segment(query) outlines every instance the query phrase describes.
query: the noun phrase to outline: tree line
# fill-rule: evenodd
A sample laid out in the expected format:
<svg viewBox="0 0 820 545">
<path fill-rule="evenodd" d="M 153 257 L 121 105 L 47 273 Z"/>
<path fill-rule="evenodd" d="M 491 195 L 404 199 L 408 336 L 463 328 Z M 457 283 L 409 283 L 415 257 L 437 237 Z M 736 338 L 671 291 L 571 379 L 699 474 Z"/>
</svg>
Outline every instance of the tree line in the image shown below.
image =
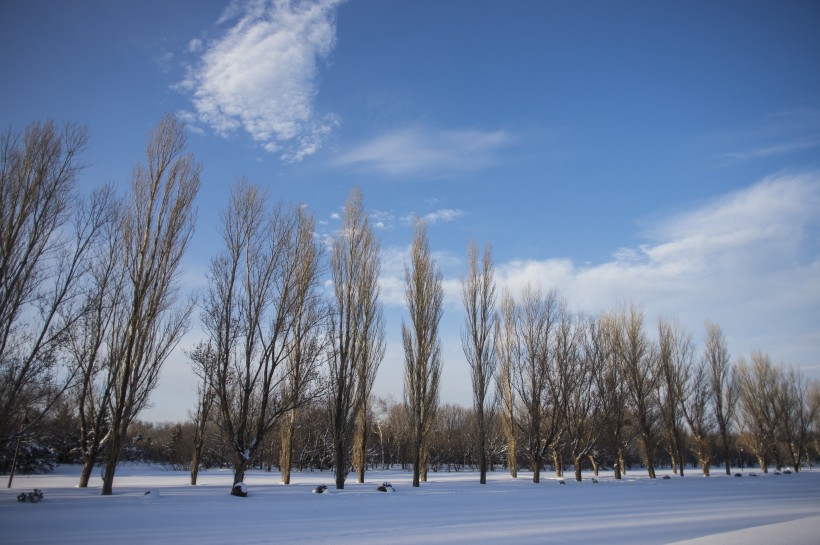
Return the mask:
<svg viewBox="0 0 820 545">
<path fill-rule="evenodd" d="M 661 318 L 651 327 L 635 305 L 593 315 L 573 312 L 557 292 L 530 283 L 518 293 L 496 287 L 491 246 L 469 245 L 462 284 L 462 346 L 470 371 L 474 403 L 468 408 L 441 403 L 438 395 L 443 363 L 439 327 L 443 311 L 442 274 L 430 251 L 426 226 L 417 220 L 405 275 L 407 318 L 402 324 L 405 369 L 403 401 L 383 400 L 371 390 L 385 350 L 385 325 L 379 293 L 380 248 L 357 188 L 349 193 L 341 226 L 328 245 L 317 239 L 313 218 L 304 207 L 272 202 L 266 189 L 238 179 L 219 218 L 220 243 L 208 266 L 205 287 L 194 299 L 180 296 L 179 269 L 195 225 L 200 166 L 187 151 L 184 124 L 167 114 L 148 136 L 145 162 L 134 169 L 128 194 L 123 196 L 107 185 L 82 198 L 75 190 L 88 133 L 79 125 L 31 124 L 21 136 L 7 130 L 0 143 L 0 436 L 3 443 L 2 467 L 12 478 L 16 467 L 36 469 L 36 460 L 82 463 L 81 488 L 100 463 L 104 494 L 111 494 L 117 465 L 124 459 L 161 462 L 188 468 L 194 485 L 201 467 L 230 467 L 238 484 L 250 467 L 278 468 L 286 485 L 293 469 L 333 470 L 336 488 L 343 488 L 352 468 L 361 483 L 368 468 L 400 466 L 412 471 L 414 487 L 426 480 L 428 470 L 475 468 L 485 484 L 487 472 L 503 466 L 515 478 L 519 468 L 528 467 L 535 483 L 548 465 L 560 475 L 570 465 L 580 481 L 583 468 L 612 467 L 617 479 L 637 462 L 654 478 L 657 464 L 667 464 L 681 474 L 694 463 L 708 476 L 712 464 L 730 465 L 752 459 L 764 471 L 787 464 L 798 470 L 818 455 L 820 387 L 796 368 L 774 365 L 763 351 L 732 361 L 720 326 L 707 322 L 702 347 L 675 319 Z M 150 426 L 138 419 L 157 383 L 161 367 L 196 317 L 201 325 L 204 339 L 186 353 L 200 383 L 189 423 Z"/>
</svg>

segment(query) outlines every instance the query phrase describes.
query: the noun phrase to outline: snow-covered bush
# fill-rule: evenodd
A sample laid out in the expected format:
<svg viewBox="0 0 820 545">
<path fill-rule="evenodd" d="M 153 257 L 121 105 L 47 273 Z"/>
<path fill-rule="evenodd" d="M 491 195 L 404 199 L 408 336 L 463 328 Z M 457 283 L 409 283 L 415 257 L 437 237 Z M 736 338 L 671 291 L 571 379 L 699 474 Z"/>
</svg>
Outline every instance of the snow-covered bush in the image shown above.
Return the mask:
<svg viewBox="0 0 820 545">
<path fill-rule="evenodd" d="M 38 503 L 42 500 L 44 495 L 42 491 L 38 489 L 34 489 L 34 492 L 22 493 L 17 496 L 18 502 L 29 503 Z"/>
<path fill-rule="evenodd" d="M 245 497 L 248 495 L 248 491 L 247 487 L 244 482 L 239 482 L 234 484 L 230 495 L 241 497 Z"/>
<path fill-rule="evenodd" d="M 327 486 L 323 484 L 319 485 L 312 489 L 312 493 L 322 494 L 323 493 L 327 490 Z"/>
<path fill-rule="evenodd" d="M 383 482 L 382 484 L 377 487 L 377 490 L 381 492 L 395 492 L 395 490 L 391 483 L 387 482 Z"/>
</svg>

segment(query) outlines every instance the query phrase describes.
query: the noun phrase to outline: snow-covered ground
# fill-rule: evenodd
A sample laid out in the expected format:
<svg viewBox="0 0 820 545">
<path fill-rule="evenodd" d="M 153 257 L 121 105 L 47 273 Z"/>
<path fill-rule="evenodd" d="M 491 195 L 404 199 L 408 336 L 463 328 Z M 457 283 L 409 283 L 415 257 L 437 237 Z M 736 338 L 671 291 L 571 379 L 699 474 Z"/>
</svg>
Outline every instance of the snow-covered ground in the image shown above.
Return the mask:
<svg viewBox="0 0 820 545">
<path fill-rule="evenodd" d="M 60 467 L 53 475 L 15 476 L 13 488 L 0 490 L 0 544 L 172 543 L 176 545 L 294 543 L 409 544 L 450 543 L 489 544 L 748 544 L 820 544 L 820 471 L 806 471 L 798 474 L 749 476 L 746 469 L 741 479 L 718 474 L 706 479 L 693 470 L 684 478 L 648 480 L 644 473 L 634 469 L 620 483 L 605 473 L 593 484 L 588 474 L 580 484 L 569 477 L 563 486 L 549 473 L 537 486 L 524 471 L 515 481 L 502 471 L 490 474 L 487 485 L 481 486 L 475 473 L 430 473 L 430 481 L 413 490 L 409 472 L 368 472 L 366 485 L 349 481 L 344 491 L 335 491 L 330 472 L 296 473 L 290 486 L 281 485 L 279 473 L 250 472 L 245 481 L 249 488 L 248 498 L 230 497 L 231 472 L 211 470 L 200 474 L 200 486 L 189 486 L 187 473 L 144 467 L 124 467 L 117 472 L 114 496 L 99 497 L 101 481 L 95 475 L 88 489 L 76 489 L 79 467 Z M 46 498 L 39 504 L 19 503 L 16 495 L 36 488 L 42 489 Z M 391 481 L 397 492 L 377 492 L 376 487 L 384 481 Z M 330 486 L 325 494 L 310 493 L 318 483 Z"/>
</svg>

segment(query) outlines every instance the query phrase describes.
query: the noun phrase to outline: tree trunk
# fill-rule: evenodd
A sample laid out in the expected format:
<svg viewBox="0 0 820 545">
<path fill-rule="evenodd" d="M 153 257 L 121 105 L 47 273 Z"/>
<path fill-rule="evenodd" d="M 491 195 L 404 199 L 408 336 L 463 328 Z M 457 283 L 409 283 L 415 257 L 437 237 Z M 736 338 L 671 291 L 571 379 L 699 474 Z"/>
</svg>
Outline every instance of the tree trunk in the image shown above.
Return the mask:
<svg viewBox="0 0 820 545">
<path fill-rule="evenodd" d="M 295 432 L 295 423 L 296 411 L 292 408 L 288 419 L 283 424 L 281 434 L 280 461 L 280 469 L 282 476 L 282 484 L 290 484 L 291 476 L 293 448 L 293 440 Z"/>
<path fill-rule="evenodd" d="M 418 437 L 414 442 L 413 449 L 413 474 L 412 487 L 420 487 L 421 453 L 421 442 Z"/>
<path fill-rule="evenodd" d="M 656 478 L 656 474 L 652 452 L 652 449 L 650 441 L 648 437 L 644 436 L 642 441 L 644 464 L 647 470 L 649 478 L 654 479 Z"/>
<path fill-rule="evenodd" d="M 766 461 L 765 456 L 759 455 L 757 455 L 757 458 L 760 469 L 763 473 L 768 473 L 768 466 Z"/>
<path fill-rule="evenodd" d="M 541 461 L 537 451 L 530 450 L 530 461 L 531 469 L 533 473 L 533 480 L 532 482 L 536 484 L 540 483 L 540 469 Z"/>
<path fill-rule="evenodd" d="M 594 455 L 590 454 L 589 456 L 588 454 L 588 459 L 589 459 L 593 468 L 593 472 L 595 477 L 599 477 L 599 466 L 597 461 Z"/>
<path fill-rule="evenodd" d="M 421 472 L 420 476 L 421 482 L 427 482 L 428 470 L 428 450 L 426 445 L 421 447 L 420 458 L 420 472 Z"/>
<path fill-rule="evenodd" d="M 92 474 L 96 457 L 96 452 L 93 456 L 91 455 L 84 456 L 83 467 L 82 467 L 79 481 L 78 486 L 80 488 L 87 488 L 89 483 L 91 474 Z"/>
<path fill-rule="evenodd" d="M 487 470 L 486 441 L 486 431 L 484 425 L 483 411 L 482 410 L 478 433 L 478 457 L 480 476 L 480 484 L 486 484 Z"/>
<path fill-rule="evenodd" d="M 244 482 L 244 479 L 248 463 L 248 461 L 243 458 L 241 462 L 234 468 L 234 473 L 233 484 L 236 485 L 237 483 Z"/>
<path fill-rule="evenodd" d="M 621 480 L 623 475 L 626 474 L 624 456 L 622 450 L 619 449 L 616 454 L 614 462 L 615 468 L 615 479 Z"/>
<path fill-rule="evenodd" d="M 202 455 L 205 443 L 204 436 L 204 429 L 197 429 L 196 431 L 191 463 L 191 474 L 190 485 L 196 485 L 197 483 L 199 466 L 201 465 Z"/>
<path fill-rule="evenodd" d="M 81 472 L 79 481 L 78 486 L 80 488 L 87 488 L 94 465 L 92 462 L 91 464 L 84 462 Z"/>
<path fill-rule="evenodd" d="M 509 469 L 510 475 L 513 478 L 517 478 L 517 446 L 516 441 L 513 439 L 508 442 L 507 451 L 507 461 Z"/>
<path fill-rule="evenodd" d="M 728 434 L 724 431 L 722 431 L 721 434 L 724 464 L 725 464 L 725 474 L 730 477 L 731 474 L 731 455 L 729 447 Z"/>
<path fill-rule="evenodd" d="M 359 409 L 358 422 L 356 428 L 356 439 L 354 443 L 354 448 L 356 452 L 353 457 L 356 464 L 356 473 L 359 484 L 364 483 L 364 472 L 367 465 L 367 405 L 362 402 L 362 408 Z"/>
<path fill-rule="evenodd" d="M 101 495 L 113 495 L 113 485 L 114 475 L 118 462 L 120 445 L 118 438 L 113 438 L 111 445 L 112 450 L 107 459 L 105 465 Z"/>
<path fill-rule="evenodd" d="M 201 451 L 195 447 L 193 451 L 191 463 L 190 476 L 190 484 L 194 487 L 197 483 L 198 476 L 198 472 L 200 461 Z"/>
<path fill-rule="evenodd" d="M 344 441 L 337 441 L 336 448 L 334 454 L 335 470 L 335 483 L 336 489 L 344 489 L 345 482 L 347 474 L 347 463 L 345 453 L 346 446 Z"/>
<path fill-rule="evenodd" d="M 579 482 L 583 481 L 582 480 L 582 471 L 581 467 L 582 457 L 578 456 L 579 457 L 576 457 L 574 462 L 575 464 L 575 480 Z"/>
</svg>

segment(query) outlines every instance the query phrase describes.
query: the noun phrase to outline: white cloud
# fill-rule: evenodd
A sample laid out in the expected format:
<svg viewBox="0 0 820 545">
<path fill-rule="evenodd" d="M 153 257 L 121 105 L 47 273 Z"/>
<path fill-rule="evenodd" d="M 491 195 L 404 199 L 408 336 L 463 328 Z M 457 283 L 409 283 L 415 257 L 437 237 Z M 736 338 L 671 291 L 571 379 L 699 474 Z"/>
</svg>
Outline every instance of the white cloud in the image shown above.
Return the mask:
<svg viewBox="0 0 820 545">
<path fill-rule="evenodd" d="M 405 272 L 405 265 L 409 264 L 411 253 L 411 245 L 401 247 L 393 246 L 381 249 L 381 272 L 379 283 L 381 291 L 380 299 L 387 307 L 406 308 L 404 276 Z M 451 252 L 445 251 L 432 251 L 431 256 L 444 275 L 442 281 L 444 292 L 444 303 L 447 307 L 460 304 L 461 290 L 460 278 L 458 276 L 448 275 L 448 273 L 459 270 L 462 265 L 462 260 Z"/>
<path fill-rule="evenodd" d="M 627 300 L 643 306 L 651 320 L 660 315 L 680 318 L 699 339 L 702 334 L 702 323 L 707 319 L 719 322 L 730 340 L 730 349 L 736 354 L 762 349 L 770 352 L 775 359 L 797 364 L 820 374 L 820 338 L 816 331 L 820 313 L 820 174 L 772 177 L 700 208 L 672 217 L 657 225 L 651 234 L 654 241 L 636 248 L 620 248 L 611 261 L 591 266 L 580 266 L 567 259 L 523 260 L 499 264 L 496 271 L 499 284 L 516 292 L 528 282 L 539 283 L 545 288 L 557 287 L 573 309 L 593 312 L 616 308 Z"/>
<path fill-rule="evenodd" d="M 407 215 L 401 218 L 401 222 L 405 225 L 413 225 L 416 219 L 421 219 L 428 225 L 433 225 L 440 222 L 449 222 L 461 217 L 465 214 L 463 210 L 457 209 L 441 209 L 430 212 L 422 216 L 419 216 L 413 213 Z"/>
<path fill-rule="evenodd" d="M 335 212 L 333 212 L 332 214 L 331 212 L 330 218 L 334 220 L 340 220 L 341 218 L 340 214 Z"/>
<path fill-rule="evenodd" d="M 202 52 L 186 79 L 177 87 L 190 95 L 198 120 L 224 137 L 242 129 L 268 152 L 281 154 L 284 161 L 296 162 L 317 151 L 326 137 L 340 123 L 333 114 L 319 114 L 315 108 L 315 97 L 318 91 L 318 64 L 330 54 L 335 44 L 335 11 L 340 0 L 297 1 L 293 0 L 254 0 L 245 2 L 231 2 L 218 23 L 234 23 L 221 37 L 205 45 L 197 38 L 188 43 L 189 52 Z"/>
<path fill-rule="evenodd" d="M 378 229 L 386 229 L 388 230 L 393 229 L 395 219 L 394 215 L 390 212 L 378 210 L 373 210 L 369 212 L 369 219 L 373 222 L 373 226 Z"/>
<path fill-rule="evenodd" d="M 423 215 L 424 221 L 431 225 L 440 222 L 449 222 L 461 217 L 464 215 L 464 211 L 459 209 L 442 209 Z"/>
<path fill-rule="evenodd" d="M 496 162 L 496 152 L 511 139 L 504 130 L 490 131 L 468 130 L 437 130 L 416 126 L 381 135 L 342 154 L 336 161 L 337 165 L 359 167 L 394 176 L 416 175 L 437 176 L 473 171 L 486 167 Z"/>
</svg>

